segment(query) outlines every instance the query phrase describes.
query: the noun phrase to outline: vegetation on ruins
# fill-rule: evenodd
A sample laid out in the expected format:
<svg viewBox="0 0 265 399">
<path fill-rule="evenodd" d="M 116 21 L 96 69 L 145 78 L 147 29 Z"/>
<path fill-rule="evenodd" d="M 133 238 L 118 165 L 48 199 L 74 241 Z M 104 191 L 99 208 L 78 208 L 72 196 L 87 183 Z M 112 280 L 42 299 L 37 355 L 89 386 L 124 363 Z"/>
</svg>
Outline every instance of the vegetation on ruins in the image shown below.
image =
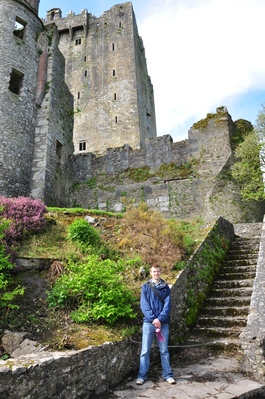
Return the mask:
<svg viewBox="0 0 265 399">
<path fill-rule="evenodd" d="M 265 107 L 264 104 L 262 109 L 258 115 L 255 129 L 250 129 L 245 124 L 245 131 L 236 137 L 241 137 L 235 150 L 236 161 L 232 167 L 232 178 L 239 184 L 241 188 L 240 192 L 244 201 L 249 201 L 253 200 L 258 201 L 264 201 L 265 199 L 264 183 L 262 174 L 265 166 L 264 146 L 265 130 Z"/>
</svg>

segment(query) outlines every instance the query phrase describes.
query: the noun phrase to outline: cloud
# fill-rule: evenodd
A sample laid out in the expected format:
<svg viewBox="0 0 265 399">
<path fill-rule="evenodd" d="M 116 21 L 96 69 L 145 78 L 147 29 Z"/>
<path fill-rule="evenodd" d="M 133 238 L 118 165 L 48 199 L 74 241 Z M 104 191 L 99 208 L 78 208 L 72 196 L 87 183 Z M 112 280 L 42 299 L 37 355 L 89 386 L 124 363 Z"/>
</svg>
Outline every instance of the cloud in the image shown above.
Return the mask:
<svg viewBox="0 0 265 399">
<path fill-rule="evenodd" d="M 175 141 L 187 137 L 187 131 L 182 132 L 189 122 L 192 123 L 206 116 L 207 112 L 215 112 L 215 108 L 222 105 L 226 105 L 226 101 L 231 103 L 250 90 L 265 89 L 265 58 L 263 54 L 263 39 L 265 35 L 265 25 L 263 21 L 265 13 L 265 2 L 261 0 L 188 0 L 153 0 L 137 18 L 140 34 L 143 38 L 146 52 L 148 70 L 154 86 L 158 135 L 170 133 Z"/>
</svg>

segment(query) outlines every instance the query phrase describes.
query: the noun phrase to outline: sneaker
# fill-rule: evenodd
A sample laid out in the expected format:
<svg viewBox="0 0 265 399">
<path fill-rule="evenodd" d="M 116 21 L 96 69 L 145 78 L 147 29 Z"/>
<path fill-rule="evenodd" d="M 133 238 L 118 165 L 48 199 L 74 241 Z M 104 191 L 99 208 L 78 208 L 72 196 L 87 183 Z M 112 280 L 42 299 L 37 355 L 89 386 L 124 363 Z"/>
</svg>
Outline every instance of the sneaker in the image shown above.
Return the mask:
<svg viewBox="0 0 265 399">
<path fill-rule="evenodd" d="M 138 385 L 143 385 L 145 381 L 141 378 L 137 378 L 136 383 Z"/>
<path fill-rule="evenodd" d="M 176 382 L 174 378 L 170 377 L 165 380 L 170 384 L 176 384 Z"/>
</svg>

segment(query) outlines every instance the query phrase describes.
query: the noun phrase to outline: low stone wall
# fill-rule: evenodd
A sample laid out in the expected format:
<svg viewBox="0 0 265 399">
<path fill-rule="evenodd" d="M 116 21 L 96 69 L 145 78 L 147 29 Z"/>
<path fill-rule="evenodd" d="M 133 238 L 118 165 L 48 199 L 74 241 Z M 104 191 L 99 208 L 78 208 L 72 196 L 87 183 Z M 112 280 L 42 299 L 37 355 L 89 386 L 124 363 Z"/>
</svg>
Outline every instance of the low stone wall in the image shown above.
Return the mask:
<svg viewBox="0 0 265 399">
<path fill-rule="evenodd" d="M 114 385 L 121 381 L 124 376 L 138 367 L 140 351 L 140 337 L 136 336 L 133 340 L 128 339 L 112 343 L 106 343 L 100 346 L 93 346 L 77 351 L 55 352 L 39 352 L 13 359 L 0 360 L 0 399 L 70 399 L 81 398 L 88 399 L 92 393 L 100 393 L 106 391 L 110 385 Z M 198 272 L 207 265 L 201 256 L 204 246 L 211 247 L 213 244 L 213 239 L 217 236 L 231 242 L 234 236 L 233 224 L 220 217 L 214 225 L 205 240 L 198 249 L 190 261 L 186 269 L 181 272 L 176 282 L 171 289 L 172 297 L 172 327 L 181 325 L 185 331 L 185 320 L 183 316 L 187 310 L 187 292 L 190 272 L 194 272 L 194 263 Z M 198 290 L 205 290 L 206 283 L 198 285 Z"/>
<path fill-rule="evenodd" d="M 265 313 L 264 309 L 265 305 L 265 229 L 264 218 L 261 234 L 260 244 L 256 276 L 254 282 L 249 314 L 246 328 L 243 331 L 240 336 L 242 344 L 242 371 L 254 376 L 261 382 L 265 383 Z"/>
<path fill-rule="evenodd" d="M 139 358 L 138 348 L 127 339 L 113 343 L 106 343 L 99 347 L 94 346 L 78 351 L 56 352 L 45 352 L 24 356 L 17 359 L 10 359 L 6 361 L 0 361 L 0 398 L 11 399 L 50 399 L 48 398 L 60 399 L 89 398 L 92 392 L 100 393 L 104 391 L 112 384 L 118 383 L 129 371 L 135 368 Z"/>
<path fill-rule="evenodd" d="M 192 291 L 193 295 L 193 318 L 195 319 L 203 304 L 204 303 L 199 301 L 206 295 L 210 287 L 209 284 L 212 275 L 212 282 L 229 249 L 229 243 L 234 239 L 234 228 L 232 224 L 226 220 L 220 217 L 216 222 L 210 232 L 191 258 L 186 268 L 182 270 L 176 282 L 171 289 L 172 306 L 171 317 L 172 323 L 176 334 L 175 339 L 183 337 L 188 329 L 187 321 L 191 306 L 191 302 L 189 295 L 189 291 Z M 224 245 L 224 249 L 216 260 L 214 265 L 208 265 L 204 253 L 205 248 L 214 257 L 217 251 L 218 246 L 223 244 L 227 241 L 228 245 Z"/>
</svg>

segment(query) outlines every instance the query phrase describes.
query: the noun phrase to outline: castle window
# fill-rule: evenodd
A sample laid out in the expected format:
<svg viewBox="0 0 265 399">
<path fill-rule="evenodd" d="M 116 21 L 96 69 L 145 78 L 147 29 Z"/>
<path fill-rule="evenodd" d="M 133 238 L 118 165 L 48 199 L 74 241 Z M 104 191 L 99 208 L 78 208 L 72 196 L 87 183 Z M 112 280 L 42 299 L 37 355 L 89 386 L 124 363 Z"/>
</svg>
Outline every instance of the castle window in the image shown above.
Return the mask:
<svg viewBox="0 0 265 399">
<path fill-rule="evenodd" d="M 81 45 L 81 38 L 76 38 L 75 41 L 75 45 Z"/>
<path fill-rule="evenodd" d="M 122 23 L 120 21 L 119 23 L 119 27 L 121 30 L 122 26 Z"/>
<path fill-rule="evenodd" d="M 84 62 L 86 62 L 87 57 L 85 55 L 84 58 Z"/>
<path fill-rule="evenodd" d="M 114 101 L 118 100 L 117 99 L 117 96 L 115 92 L 114 94 Z"/>
<path fill-rule="evenodd" d="M 62 164 L 63 146 L 60 142 L 56 140 L 56 164 L 57 166 L 61 166 Z"/>
<path fill-rule="evenodd" d="M 81 152 L 82 151 L 86 151 L 86 141 L 82 141 L 80 142 L 79 143 L 79 151 Z"/>
<path fill-rule="evenodd" d="M 86 78 L 87 76 L 87 70 L 85 70 L 84 75 Z"/>
<path fill-rule="evenodd" d="M 13 32 L 14 35 L 19 38 L 22 39 L 24 38 L 26 25 L 27 23 L 25 21 L 18 17 L 16 17 L 15 24 L 15 28 Z"/>
<path fill-rule="evenodd" d="M 115 75 L 116 77 L 116 72 L 114 68 L 112 73 L 114 77 Z"/>
<path fill-rule="evenodd" d="M 55 14 L 53 11 L 51 14 L 51 20 L 54 20 Z"/>
<path fill-rule="evenodd" d="M 116 44 L 112 43 L 112 51 L 115 51 L 115 45 Z"/>
<path fill-rule="evenodd" d="M 78 101 L 80 98 L 80 91 L 78 91 L 77 96 Z"/>
<path fill-rule="evenodd" d="M 16 94 L 20 94 L 22 86 L 24 75 L 23 73 L 13 68 L 11 73 L 10 75 L 9 90 L 14 93 Z"/>
<path fill-rule="evenodd" d="M 119 117 L 115 116 L 115 123 L 118 123 L 118 118 Z"/>
</svg>

